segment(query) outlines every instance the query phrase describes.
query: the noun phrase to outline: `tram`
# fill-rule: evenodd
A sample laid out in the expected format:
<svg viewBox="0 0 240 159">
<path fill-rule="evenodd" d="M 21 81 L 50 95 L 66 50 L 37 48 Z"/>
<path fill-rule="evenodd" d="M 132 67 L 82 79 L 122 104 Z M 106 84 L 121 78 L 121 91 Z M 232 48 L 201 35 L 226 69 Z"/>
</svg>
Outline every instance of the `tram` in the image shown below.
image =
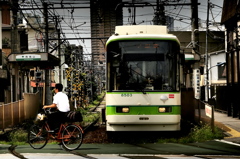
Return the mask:
<svg viewBox="0 0 240 159">
<path fill-rule="evenodd" d="M 180 43 L 176 36 L 168 33 L 166 26 L 150 25 L 135 25 L 131 26 L 116 26 L 114 35 L 109 38 L 106 43 L 106 126 L 106 131 L 180 131 L 181 111 L 180 73 L 181 62 L 180 47 Z"/>
</svg>

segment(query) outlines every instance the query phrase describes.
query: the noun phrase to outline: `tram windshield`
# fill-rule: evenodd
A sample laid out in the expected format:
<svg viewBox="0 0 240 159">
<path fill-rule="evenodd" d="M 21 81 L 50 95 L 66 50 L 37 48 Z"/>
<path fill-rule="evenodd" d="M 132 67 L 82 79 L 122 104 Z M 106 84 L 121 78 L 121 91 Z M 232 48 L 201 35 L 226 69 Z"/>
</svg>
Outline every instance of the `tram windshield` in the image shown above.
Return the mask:
<svg viewBox="0 0 240 159">
<path fill-rule="evenodd" d="M 113 91 L 115 90 L 118 91 L 124 90 L 125 91 L 129 90 L 140 91 L 175 91 L 179 90 L 179 69 L 178 65 L 179 45 L 174 42 L 170 41 L 158 41 L 154 40 L 150 41 L 149 40 L 145 41 L 126 41 L 116 42 L 110 43 L 107 47 L 108 54 L 107 61 L 109 68 L 107 69 L 110 73 L 108 77 L 109 83 L 108 88 Z"/>
</svg>

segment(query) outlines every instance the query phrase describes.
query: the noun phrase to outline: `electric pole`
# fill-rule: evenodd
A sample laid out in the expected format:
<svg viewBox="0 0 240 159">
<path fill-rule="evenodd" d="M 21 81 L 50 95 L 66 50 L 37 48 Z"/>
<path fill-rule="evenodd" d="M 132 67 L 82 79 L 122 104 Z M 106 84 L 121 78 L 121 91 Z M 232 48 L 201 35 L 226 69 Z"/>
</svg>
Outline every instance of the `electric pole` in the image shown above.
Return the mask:
<svg viewBox="0 0 240 159">
<path fill-rule="evenodd" d="M 43 5 L 44 10 L 43 11 L 44 15 L 45 27 L 45 35 L 44 48 L 46 53 L 49 53 L 49 48 L 48 44 L 49 40 L 48 34 L 49 30 L 48 19 L 48 4 L 44 2 Z M 52 93 L 51 95 L 50 86 L 51 82 L 50 81 L 50 71 L 49 69 L 45 69 L 45 103 L 46 105 L 50 105 L 51 103 Z"/>
<path fill-rule="evenodd" d="M 18 0 L 13 0 L 11 5 L 12 9 L 12 14 L 13 22 L 11 34 L 11 41 L 12 39 L 11 49 L 13 53 L 20 53 L 20 44 L 18 30 L 17 11 L 18 13 Z M 20 99 L 20 92 L 21 94 L 19 87 L 19 69 L 18 64 L 11 64 L 11 69 L 12 73 L 11 78 L 11 102 L 16 101 Z M 15 76 L 15 78 L 12 77 Z M 15 88 L 12 87 L 15 86 Z"/>
<path fill-rule="evenodd" d="M 197 52 L 198 54 L 199 50 L 199 46 L 195 44 L 197 44 L 199 40 L 199 32 L 198 28 L 199 30 L 198 21 L 198 0 L 191 0 L 191 7 L 192 13 L 191 17 L 192 21 L 191 20 L 192 30 L 191 39 L 193 48 L 193 52 L 195 53 Z"/>
<path fill-rule="evenodd" d="M 205 81 L 205 101 L 208 102 L 209 96 L 209 77 L 208 62 L 208 38 L 209 22 L 209 9 L 210 1 L 208 0 L 207 9 L 207 13 L 206 28 L 206 39 L 205 54 L 205 76 L 206 74 Z"/>
<path fill-rule="evenodd" d="M 161 0 L 160 1 L 159 3 L 159 0 L 157 0 L 157 8 L 155 14 L 155 16 L 153 20 L 154 25 L 166 25 L 166 18 L 165 14 L 163 2 L 162 4 Z"/>
</svg>

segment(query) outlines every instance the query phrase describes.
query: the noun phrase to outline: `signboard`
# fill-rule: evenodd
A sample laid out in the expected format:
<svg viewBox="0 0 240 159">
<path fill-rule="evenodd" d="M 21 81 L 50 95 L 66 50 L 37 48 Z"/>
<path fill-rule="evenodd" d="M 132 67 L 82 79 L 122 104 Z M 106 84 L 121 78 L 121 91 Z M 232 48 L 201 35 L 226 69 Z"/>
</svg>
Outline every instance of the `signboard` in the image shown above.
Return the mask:
<svg viewBox="0 0 240 159">
<path fill-rule="evenodd" d="M 195 60 L 194 55 L 192 54 L 185 54 L 185 60 Z"/>
<path fill-rule="evenodd" d="M 16 57 L 16 61 L 41 61 L 41 55 L 33 54 L 20 54 L 22 55 L 17 55 Z"/>
<path fill-rule="evenodd" d="M 210 117 L 211 119 L 212 117 L 212 107 L 211 107 L 207 105 L 205 105 L 205 110 L 206 116 Z"/>
<path fill-rule="evenodd" d="M 193 69 L 192 86 L 193 84 L 194 92 L 194 96 L 196 99 L 200 99 L 200 79 L 201 81 L 200 76 L 200 70 L 198 69 Z"/>
</svg>

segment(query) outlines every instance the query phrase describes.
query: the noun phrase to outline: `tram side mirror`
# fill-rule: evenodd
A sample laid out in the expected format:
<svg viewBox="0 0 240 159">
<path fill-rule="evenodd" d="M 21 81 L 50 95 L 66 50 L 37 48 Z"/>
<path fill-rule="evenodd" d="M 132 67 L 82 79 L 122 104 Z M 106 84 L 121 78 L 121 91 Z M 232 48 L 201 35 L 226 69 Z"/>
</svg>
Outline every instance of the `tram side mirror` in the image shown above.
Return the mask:
<svg viewBox="0 0 240 159">
<path fill-rule="evenodd" d="M 119 67 L 120 66 L 120 62 L 119 59 L 115 58 L 113 60 L 113 67 Z"/>
<path fill-rule="evenodd" d="M 120 65 L 120 57 L 119 59 L 120 55 L 119 57 L 120 53 L 115 52 L 111 51 L 110 53 L 112 54 L 112 61 L 113 59 L 112 66 L 115 67 L 119 67 Z"/>
</svg>

